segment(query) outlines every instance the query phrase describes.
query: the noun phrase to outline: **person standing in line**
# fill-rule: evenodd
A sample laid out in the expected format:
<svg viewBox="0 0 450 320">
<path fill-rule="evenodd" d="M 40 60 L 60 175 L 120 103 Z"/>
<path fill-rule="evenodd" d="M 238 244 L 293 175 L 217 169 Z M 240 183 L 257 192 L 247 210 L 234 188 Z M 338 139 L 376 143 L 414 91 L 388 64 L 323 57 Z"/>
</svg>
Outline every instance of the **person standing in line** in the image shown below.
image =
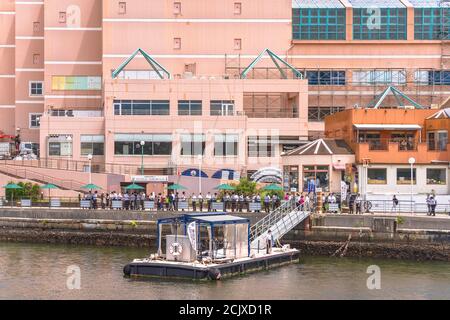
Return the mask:
<svg viewBox="0 0 450 320">
<path fill-rule="evenodd" d="M 361 214 L 362 212 L 362 201 L 359 193 L 358 193 L 355 199 L 356 210 L 356 214 Z"/>
<path fill-rule="evenodd" d="M 241 194 L 239 196 L 239 212 L 242 212 L 244 205 L 244 196 L 245 195 Z"/>
<path fill-rule="evenodd" d="M 201 191 L 198 196 L 199 207 L 199 211 L 202 212 L 203 210 L 203 197 Z"/>
<path fill-rule="evenodd" d="M 211 202 L 214 203 L 217 201 L 217 193 L 214 193 L 211 197 Z M 215 212 L 218 210 L 216 209 L 211 210 L 214 212 Z"/>
<path fill-rule="evenodd" d="M 206 198 L 207 206 L 207 211 L 209 212 L 213 211 L 211 210 L 212 202 L 212 196 L 210 192 L 207 192 Z"/>
<path fill-rule="evenodd" d="M 230 209 L 231 197 L 229 193 L 226 193 L 225 198 L 225 211 L 228 211 Z"/>
<path fill-rule="evenodd" d="M 393 195 L 392 201 L 392 205 L 391 212 L 394 211 L 392 212 L 397 212 L 398 210 L 398 208 L 397 207 L 399 202 L 397 198 L 396 199 L 396 195 Z"/>
<path fill-rule="evenodd" d="M 430 199 L 430 204 L 431 210 L 430 215 L 434 216 L 436 215 L 435 211 L 437 204 L 437 202 L 434 196 L 431 196 Z"/>
<path fill-rule="evenodd" d="M 428 216 L 431 215 L 431 204 L 430 202 L 431 196 L 432 195 L 428 194 L 426 199 L 427 209 L 427 214 Z"/>
<path fill-rule="evenodd" d="M 193 211 L 196 211 L 197 199 L 197 197 L 194 192 L 191 197 L 192 207 L 193 207 Z"/>
<path fill-rule="evenodd" d="M 175 194 L 175 198 L 174 207 L 175 211 L 178 211 L 179 193 L 180 192 L 176 192 Z"/>
<path fill-rule="evenodd" d="M 310 211 L 311 207 L 310 209 L 310 198 L 308 193 L 306 193 L 304 203 L 304 207 L 305 209 L 303 210 L 307 211 Z"/>
<path fill-rule="evenodd" d="M 261 206 L 261 196 L 258 194 L 256 194 L 255 198 L 255 202 L 260 204 Z M 261 212 L 259 209 L 254 212 L 256 212 L 260 213 Z"/>
<path fill-rule="evenodd" d="M 267 193 L 264 199 L 264 208 L 266 213 L 269 213 L 270 211 L 270 203 L 271 199 L 269 195 Z"/>
</svg>

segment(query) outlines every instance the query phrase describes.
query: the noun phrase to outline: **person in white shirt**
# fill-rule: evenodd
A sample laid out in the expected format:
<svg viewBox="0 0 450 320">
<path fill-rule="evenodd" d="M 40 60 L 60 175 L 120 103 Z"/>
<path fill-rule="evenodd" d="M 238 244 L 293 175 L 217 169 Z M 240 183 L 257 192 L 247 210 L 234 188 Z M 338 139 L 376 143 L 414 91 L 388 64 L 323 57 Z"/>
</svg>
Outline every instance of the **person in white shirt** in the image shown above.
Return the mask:
<svg viewBox="0 0 450 320">
<path fill-rule="evenodd" d="M 198 196 L 199 208 L 200 211 L 203 211 L 203 197 L 201 191 Z"/>
<path fill-rule="evenodd" d="M 196 211 L 197 197 L 194 192 L 191 197 L 192 207 L 193 207 L 193 211 Z"/>
<path fill-rule="evenodd" d="M 272 252 L 273 242 L 274 239 L 270 229 L 269 229 L 266 236 L 266 252 L 267 254 L 271 254 Z"/>
<path fill-rule="evenodd" d="M 211 212 L 212 200 L 212 196 L 209 191 L 206 196 L 207 206 L 207 211 L 210 212 Z"/>
</svg>

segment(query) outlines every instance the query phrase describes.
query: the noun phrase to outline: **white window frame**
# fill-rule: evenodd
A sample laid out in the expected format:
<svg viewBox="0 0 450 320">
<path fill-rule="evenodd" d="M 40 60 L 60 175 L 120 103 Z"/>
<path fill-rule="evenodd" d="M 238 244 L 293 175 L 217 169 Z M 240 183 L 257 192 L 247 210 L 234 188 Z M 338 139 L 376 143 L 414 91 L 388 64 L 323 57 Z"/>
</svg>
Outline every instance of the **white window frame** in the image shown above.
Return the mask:
<svg viewBox="0 0 450 320">
<path fill-rule="evenodd" d="M 31 80 L 33 81 L 29 81 L 29 97 L 40 97 L 44 96 L 44 81 L 37 81 Z M 42 93 L 40 94 L 32 94 L 32 84 L 41 84 L 42 88 Z"/>
<path fill-rule="evenodd" d="M 40 124 L 39 126 L 32 126 L 31 122 L 32 120 L 32 116 L 38 116 L 42 117 L 42 113 L 29 113 L 29 129 L 38 129 L 40 128 Z M 40 123 L 40 120 L 39 121 Z"/>
</svg>

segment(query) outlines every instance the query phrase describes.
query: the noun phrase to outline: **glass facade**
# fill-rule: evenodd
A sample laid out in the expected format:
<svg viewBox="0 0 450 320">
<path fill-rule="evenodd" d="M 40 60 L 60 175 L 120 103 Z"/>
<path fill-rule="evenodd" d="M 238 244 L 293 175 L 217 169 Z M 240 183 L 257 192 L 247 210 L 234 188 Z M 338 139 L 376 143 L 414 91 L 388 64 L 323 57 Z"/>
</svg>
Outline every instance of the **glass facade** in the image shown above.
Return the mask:
<svg viewBox="0 0 450 320">
<path fill-rule="evenodd" d="M 406 83 L 406 70 L 359 70 L 357 71 L 353 71 L 353 76 L 352 78 L 353 84 L 363 85 L 382 84 L 391 84 L 398 85 Z"/>
<path fill-rule="evenodd" d="M 113 104 L 114 108 L 114 114 L 117 115 L 169 115 L 170 109 L 169 104 L 169 100 L 114 100 Z"/>
<path fill-rule="evenodd" d="M 86 156 L 90 154 L 95 155 L 104 155 L 104 136 L 102 135 L 82 135 L 80 136 L 81 146 L 81 155 L 86 155 Z"/>
<path fill-rule="evenodd" d="M 417 40 L 435 40 L 450 39 L 450 2 L 443 0 L 410 0 L 410 2 L 414 7 L 414 38 Z"/>
<path fill-rule="evenodd" d="M 216 134 L 214 138 L 214 155 L 217 156 L 237 156 L 238 154 L 238 142 L 239 138 L 238 134 Z"/>
<path fill-rule="evenodd" d="M 200 100 L 182 100 L 178 101 L 178 115 L 183 115 L 198 116 L 202 115 L 202 101 Z"/>
<path fill-rule="evenodd" d="M 345 21 L 346 13 L 345 8 L 339 0 L 325 0 L 317 4 L 317 1 L 309 0 L 301 0 L 297 1 L 293 1 L 292 12 L 293 39 L 300 40 L 345 40 L 346 34 L 346 25 Z"/>
<path fill-rule="evenodd" d="M 171 155 L 172 147 L 172 134 L 115 134 L 115 149 L 114 151 L 115 155 L 141 155 L 142 151 L 140 142 L 144 140 L 143 153 L 145 155 Z"/>
<path fill-rule="evenodd" d="M 415 81 L 417 84 L 426 85 L 450 85 L 450 71 L 438 70 L 417 70 L 415 73 Z"/>
<path fill-rule="evenodd" d="M 308 80 L 308 84 L 311 85 L 345 85 L 345 71 L 320 70 L 322 71 L 306 71 L 306 76 Z"/>
<path fill-rule="evenodd" d="M 206 143 L 206 138 L 204 134 L 182 134 L 181 136 L 180 134 L 181 146 L 181 155 L 188 156 L 200 155 L 204 155 Z"/>
<path fill-rule="evenodd" d="M 407 34 L 407 11 L 405 6 L 398 0 L 349 0 L 353 7 L 353 40 L 406 40 Z"/>
</svg>

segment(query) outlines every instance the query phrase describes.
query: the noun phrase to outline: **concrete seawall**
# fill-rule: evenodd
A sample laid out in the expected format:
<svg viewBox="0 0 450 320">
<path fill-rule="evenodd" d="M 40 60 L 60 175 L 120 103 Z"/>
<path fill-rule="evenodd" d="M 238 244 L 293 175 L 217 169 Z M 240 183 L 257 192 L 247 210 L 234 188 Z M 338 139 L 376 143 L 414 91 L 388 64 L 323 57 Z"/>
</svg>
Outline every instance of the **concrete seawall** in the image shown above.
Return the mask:
<svg viewBox="0 0 450 320">
<path fill-rule="evenodd" d="M 450 219 L 445 217 L 426 217 L 404 216 L 400 218 L 392 217 L 368 215 L 361 216 L 351 215 L 314 215 L 283 237 L 282 241 L 300 249 L 303 254 L 332 256 L 338 249 L 345 247 L 344 256 L 450 261 Z M 108 211 L 40 209 L 2 209 L 0 213 L 0 241 L 55 243 L 82 244 L 105 246 L 155 247 L 156 219 L 174 215 L 168 211 L 159 213 L 122 211 Z M 244 214 L 238 215 L 250 218 L 252 224 L 262 218 L 262 214 Z M 340 256 L 342 250 L 335 255 Z"/>
</svg>

